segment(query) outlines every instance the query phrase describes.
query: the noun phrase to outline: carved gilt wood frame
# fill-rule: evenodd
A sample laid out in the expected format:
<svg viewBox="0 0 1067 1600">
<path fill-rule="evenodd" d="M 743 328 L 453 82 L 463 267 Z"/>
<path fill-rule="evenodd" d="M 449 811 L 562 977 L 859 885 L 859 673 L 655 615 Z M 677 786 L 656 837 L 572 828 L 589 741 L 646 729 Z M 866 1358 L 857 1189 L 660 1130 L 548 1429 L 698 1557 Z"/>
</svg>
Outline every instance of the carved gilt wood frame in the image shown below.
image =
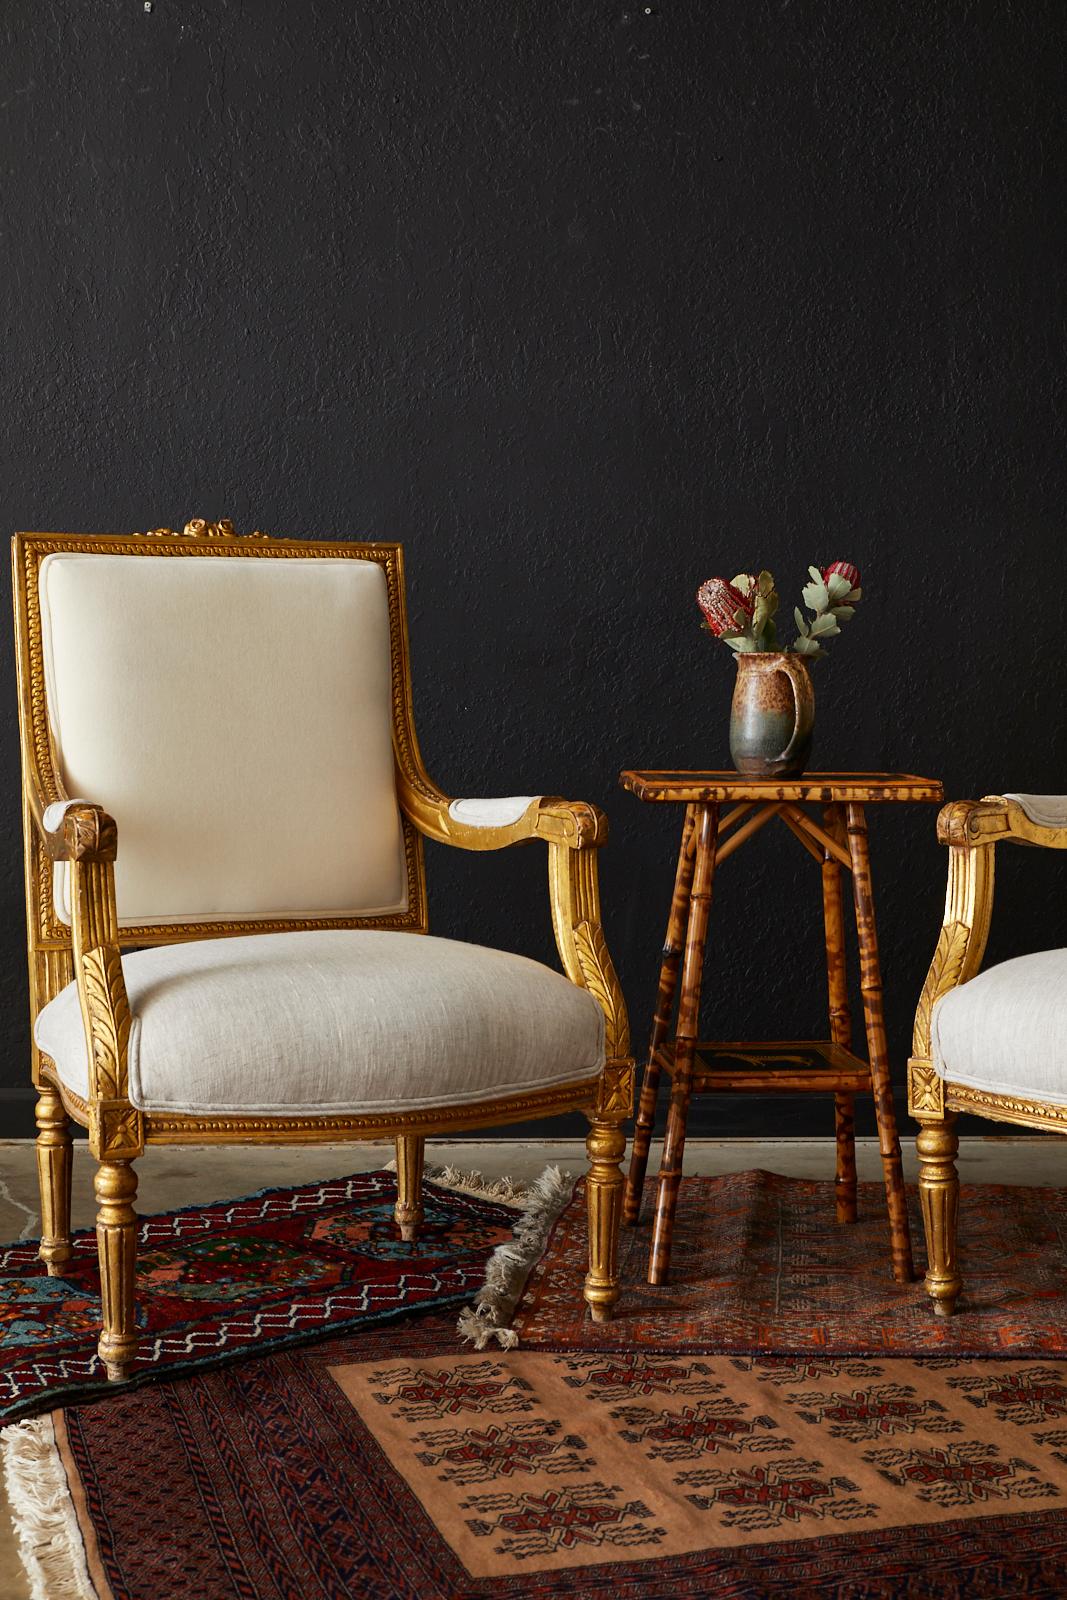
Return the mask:
<svg viewBox="0 0 1067 1600">
<path fill-rule="evenodd" d="M 949 848 L 949 872 L 943 925 L 916 1012 L 912 1054 L 908 1067 L 908 1112 L 918 1121 L 919 1188 L 927 1243 L 926 1288 L 938 1316 L 952 1316 L 962 1283 L 957 1251 L 959 1180 L 955 1165 L 958 1146 L 955 1124 L 958 1111 L 1040 1130 L 1067 1134 L 1067 1107 L 973 1088 L 939 1076 L 932 1058 L 933 1007 L 946 994 L 978 974 L 986 946 L 993 908 L 995 845 L 1000 841 L 1067 850 L 1067 827 L 1047 827 L 1033 822 L 1016 801 L 993 795 L 980 801 L 954 801 L 938 815 L 938 838 Z"/>
<path fill-rule="evenodd" d="M 401 547 L 397 544 L 303 541 L 236 535 L 231 524 L 193 521 L 180 534 L 167 529 L 122 536 L 22 533 L 13 540 L 14 591 L 23 777 L 27 921 L 32 1016 L 76 977 L 89 1050 L 90 1092 L 87 1101 L 61 1086 L 52 1062 L 33 1048 L 33 1077 L 39 1089 L 57 1091 L 67 1114 L 89 1130 L 91 1149 L 100 1161 L 129 1162 L 149 1143 L 320 1142 L 340 1139 L 415 1138 L 584 1109 L 594 1123 L 589 1145 L 602 1185 L 615 1190 L 613 1167 L 623 1146 L 620 1125 L 632 1108 L 633 1080 L 625 1006 L 601 927 L 595 850 L 606 839 L 606 818 L 593 806 L 553 799 L 535 799 L 517 823 L 497 828 L 472 828 L 449 815 L 449 801 L 425 773 L 414 728 Z M 39 565 L 52 552 L 119 554 L 141 559 L 299 559 L 327 557 L 375 561 L 386 575 L 390 623 L 395 776 L 404 829 L 409 895 L 407 911 L 389 916 L 255 920 L 118 927 L 113 865 L 120 842 L 115 823 L 96 803 L 74 804 L 55 828 L 45 827 L 45 810 L 53 802 L 67 800 L 47 713 L 39 589 Z M 539 839 L 548 845 L 550 899 L 555 937 L 565 975 L 595 996 L 605 1015 L 607 1061 L 601 1077 L 459 1107 L 374 1116 L 249 1116 L 142 1112 L 128 1100 L 127 1057 L 130 1017 L 120 957 L 122 947 L 315 927 L 374 927 L 426 932 L 427 921 L 422 835 L 463 848 L 483 851 Z M 52 869 L 57 860 L 71 863 L 71 928 L 58 920 L 52 899 Z M 42 1100 L 38 1121 L 45 1137 L 56 1117 Z"/>
<path fill-rule="evenodd" d="M 932 1062 L 931 1034 L 934 1005 L 943 995 L 974 977 L 980 969 L 991 924 L 994 894 L 994 849 L 998 841 L 1067 850 L 1067 827 L 1048 827 L 1032 822 L 1017 802 L 991 795 L 980 801 L 955 801 L 943 808 L 938 818 L 938 839 L 949 848 L 949 871 L 943 924 L 916 1012 L 912 1053 L 908 1070 L 909 1113 L 915 1118 L 942 1118 L 945 1112 L 964 1111 L 1046 1131 L 1067 1132 L 1067 1104 L 1061 1107 L 976 1089 L 940 1078 Z"/>
</svg>

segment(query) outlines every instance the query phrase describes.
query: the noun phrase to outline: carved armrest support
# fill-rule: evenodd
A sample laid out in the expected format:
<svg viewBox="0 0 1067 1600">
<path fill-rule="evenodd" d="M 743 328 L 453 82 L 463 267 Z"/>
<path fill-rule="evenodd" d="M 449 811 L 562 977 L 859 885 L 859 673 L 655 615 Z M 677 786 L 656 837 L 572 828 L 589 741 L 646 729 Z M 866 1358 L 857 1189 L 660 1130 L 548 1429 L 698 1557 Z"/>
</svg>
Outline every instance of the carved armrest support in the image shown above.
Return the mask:
<svg viewBox="0 0 1067 1600">
<path fill-rule="evenodd" d="M 49 858 L 59 861 L 115 861 L 117 853 L 117 828 L 115 822 L 100 806 L 86 800 L 65 798 L 46 804 L 36 785 L 29 788 L 30 810 L 40 834 L 45 851 Z"/>
<path fill-rule="evenodd" d="M 938 837 L 949 846 L 949 868 L 943 923 L 916 1011 L 908 1076 L 909 1113 L 921 1119 L 925 1115 L 941 1117 L 944 1107 L 943 1084 L 932 1062 L 932 1031 L 934 1006 L 945 994 L 974 977 L 979 970 L 987 942 L 993 907 L 995 839 L 1008 834 L 994 831 L 994 817 L 1004 818 L 1004 801 L 956 801 L 943 808 L 938 818 Z"/>
<path fill-rule="evenodd" d="M 571 981 L 589 991 L 604 1012 L 606 1069 L 600 1097 L 607 1097 L 620 1120 L 632 1112 L 633 1073 L 627 1012 L 622 990 L 610 956 L 602 926 L 596 852 L 578 851 L 559 841 L 549 848 L 549 885 L 554 934 L 562 967 Z"/>
<path fill-rule="evenodd" d="M 79 995 L 89 1066 L 89 1137 L 91 1150 L 98 1160 L 130 1160 L 144 1149 L 143 1115 L 130 1104 L 128 1089 L 128 1053 L 131 1017 L 119 946 L 114 874 L 117 834 L 114 822 L 98 807 L 77 800 L 65 806 L 59 830 L 66 845 L 78 847 L 56 858 L 71 861 L 71 923 L 74 973 Z"/>
</svg>

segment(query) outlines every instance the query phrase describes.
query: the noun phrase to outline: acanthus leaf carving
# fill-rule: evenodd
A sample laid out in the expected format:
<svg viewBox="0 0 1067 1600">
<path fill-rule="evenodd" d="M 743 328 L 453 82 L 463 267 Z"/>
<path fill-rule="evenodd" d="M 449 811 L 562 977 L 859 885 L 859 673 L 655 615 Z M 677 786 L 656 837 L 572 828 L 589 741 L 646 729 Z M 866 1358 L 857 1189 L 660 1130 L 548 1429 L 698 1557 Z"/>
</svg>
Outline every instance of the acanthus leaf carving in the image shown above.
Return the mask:
<svg viewBox="0 0 1067 1600">
<path fill-rule="evenodd" d="M 954 920 L 943 926 L 916 1012 L 914 1037 L 917 1056 L 929 1053 L 933 1005 L 938 999 L 958 984 L 965 963 L 970 930 L 967 924 Z"/>
<path fill-rule="evenodd" d="M 603 931 L 599 924 L 583 920 L 575 926 L 573 932 L 574 946 L 585 986 L 601 1006 L 605 1016 L 606 1032 L 605 1047 L 607 1059 L 627 1057 L 629 1050 L 629 1035 L 626 1007 L 620 986 L 611 961 Z"/>
<path fill-rule="evenodd" d="M 82 955 L 80 965 L 86 1006 L 89 1018 L 91 1045 L 91 1100 L 124 1100 L 127 1094 L 127 1053 L 131 1019 L 118 948 L 98 947 Z"/>
<path fill-rule="evenodd" d="M 76 807 L 68 813 L 64 822 L 64 833 L 70 854 L 73 859 L 114 859 L 117 853 L 117 828 L 113 819 L 95 807 Z"/>
</svg>

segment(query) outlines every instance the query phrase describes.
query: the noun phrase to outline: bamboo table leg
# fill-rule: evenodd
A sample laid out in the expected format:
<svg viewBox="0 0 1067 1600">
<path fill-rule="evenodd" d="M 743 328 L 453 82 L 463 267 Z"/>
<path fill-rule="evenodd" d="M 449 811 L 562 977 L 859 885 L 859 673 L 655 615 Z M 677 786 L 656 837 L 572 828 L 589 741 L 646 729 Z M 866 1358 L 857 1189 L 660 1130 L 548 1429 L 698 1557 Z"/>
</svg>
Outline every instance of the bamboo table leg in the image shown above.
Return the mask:
<svg viewBox="0 0 1067 1600">
<path fill-rule="evenodd" d="M 866 824 L 863 806 L 851 801 L 847 808 L 847 825 L 861 970 L 861 985 L 874 1101 L 889 1215 L 893 1274 L 897 1282 L 911 1282 L 914 1276 L 900 1149 L 893 1104 L 883 1012 L 882 990 Z"/>
<path fill-rule="evenodd" d="M 840 865 L 827 848 L 823 853 L 822 882 L 830 1030 L 833 1043 L 851 1050 L 851 1025 L 845 955 L 845 934 Z M 836 1219 L 840 1223 L 854 1223 L 857 1218 L 857 1184 L 854 1125 L 854 1095 L 837 1091 L 835 1098 L 836 1175 L 835 1182 Z M 840 807 L 826 806 L 824 817 L 827 834 L 845 844 L 845 830 Z"/>
<path fill-rule="evenodd" d="M 648 1283 L 661 1286 L 667 1280 L 678 1191 L 680 1185 L 695 1046 L 698 1035 L 702 969 L 712 893 L 718 825 L 718 806 L 701 805 L 694 807 L 695 856 L 682 970 L 670 1104 L 657 1192 L 648 1275 Z"/>
<path fill-rule="evenodd" d="M 623 1221 L 629 1226 L 638 1222 L 655 1114 L 661 1071 L 655 1055 L 667 1036 L 671 1019 L 688 913 L 696 844 L 694 807 L 688 806 L 685 814 L 672 901 L 663 951 L 656 1007 L 632 1144 L 631 1159 L 624 1197 Z"/>
</svg>

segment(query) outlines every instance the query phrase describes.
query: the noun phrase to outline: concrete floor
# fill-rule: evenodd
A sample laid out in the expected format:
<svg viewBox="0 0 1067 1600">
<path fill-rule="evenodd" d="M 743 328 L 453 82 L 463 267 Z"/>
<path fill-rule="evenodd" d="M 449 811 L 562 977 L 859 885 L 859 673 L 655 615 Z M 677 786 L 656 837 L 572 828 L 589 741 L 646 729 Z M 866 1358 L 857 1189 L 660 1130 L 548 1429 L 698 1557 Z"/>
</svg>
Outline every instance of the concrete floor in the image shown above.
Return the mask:
<svg viewBox="0 0 1067 1600">
<path fill-rule="evenodd" d="M 375 1168 L 392 1159 L 390 1145 L 366 1145 L 260 1148 L 152 1148 L 138 1161 L 139 1185 L 137 1209 L 144 1214 L 202 1201 L 235 1197 L 262 1187 L 293 1184 Z M 695 1175 L 712 1175 L 762 1167 L 790 1176 L 832 1179 L 834 1163 L 832 1140 L 693 1141 L 686 1146 L 686 1171 Z M 1063 1141 L 1049 1138 L 988 1138 L 961 1140 L 959 1167 L 963 1181 L 1059 1186 L 1067 1177 Z M 429 1147 L 429 1161 L 521 1181 L 532 1179 L 549 1163 L 579 1172 L 585 1164 L 580 1142 L 516 1141 L 438 1143 Z M 33 1238 L 39 1231 L 34 1149 L 31 1141 L 0 1141 L 0 1239 Z M 4 1600 L 29 1600 L 29 1590 L 17 1552 L 12 1525 L 0 1485 L 0 1597 Z M 72 1202 L 74 1227 L 93 1225 L 92 1161 L 83 1147 L 76 1151 Z M 875 1140 L 856 1142 L 859 1178 L 878 1181 L 881 1169 Z M 904 1140 L 905 1177 L 915 1181 L 914 1141 Z M 648 1170 L 656 1172 L 659 1147 L 654 1145 Z M 158 1600 L 187 1600 L 178 1596 L 160 1596 Z"/>
</svg>

